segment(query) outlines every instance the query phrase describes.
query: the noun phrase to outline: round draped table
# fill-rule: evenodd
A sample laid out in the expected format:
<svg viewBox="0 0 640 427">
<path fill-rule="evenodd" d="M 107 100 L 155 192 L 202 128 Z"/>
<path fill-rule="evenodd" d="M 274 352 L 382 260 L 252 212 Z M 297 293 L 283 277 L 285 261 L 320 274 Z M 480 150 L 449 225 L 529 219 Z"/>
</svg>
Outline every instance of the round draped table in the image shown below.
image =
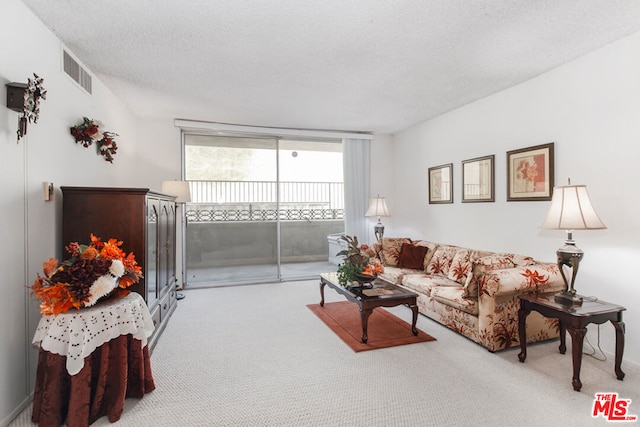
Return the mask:
<svg viewBox="0 0 640 427">
<path fill-rule="evenodd" d="M 151 368 L 147 340 L 154 330 L 152 318 L 142 296 L 132 292 L 125 296 L 110 299 L 91 307 L 78 310 L 73 309 L 57 316 L 42 316 L 33 339 L 33 344 L 40 347 L 35 385 L 32 420 L 40 426 L 59 426 L 65 423 L 70 427 L 89 425 L 106 414 L 110 422 L 118 421 L 124 408 L 124 402 L 127 397 L 141 398 L 147 393 L 155 389 Z"/>
</svg>

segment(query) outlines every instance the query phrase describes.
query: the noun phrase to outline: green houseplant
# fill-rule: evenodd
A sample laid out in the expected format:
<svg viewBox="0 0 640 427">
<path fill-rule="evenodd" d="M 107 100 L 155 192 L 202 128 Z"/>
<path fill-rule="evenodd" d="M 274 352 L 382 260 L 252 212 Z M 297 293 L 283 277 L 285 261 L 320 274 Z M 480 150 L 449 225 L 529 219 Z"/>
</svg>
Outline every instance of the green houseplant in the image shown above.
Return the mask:
<svg viewBox="0 0 640 427">
<path fill-rule="evenodd" d="M 357 236 L 352 237 L 346 235 L 339 238 L 347 242 L 347 248 L 337 253 L 337 256 L 342 256 L 344 260 L 339 266 L 337 272 L 340 285 L 345 286 L 349 286 L 353 281 L 361 283 L 372 281 L 378 274 L 383 272 L 383 268 L 378 262 L 370 260 L 366 252 L 369 248 L 366 244 L 360 245 Z"/>
</svg>

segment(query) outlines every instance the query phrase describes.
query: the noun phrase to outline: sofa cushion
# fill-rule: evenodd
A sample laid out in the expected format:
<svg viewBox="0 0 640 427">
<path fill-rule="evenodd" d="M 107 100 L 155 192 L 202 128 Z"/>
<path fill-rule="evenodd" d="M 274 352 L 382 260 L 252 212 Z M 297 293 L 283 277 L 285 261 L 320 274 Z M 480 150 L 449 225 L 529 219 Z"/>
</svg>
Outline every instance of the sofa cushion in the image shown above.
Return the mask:
<svg viewBox="0 0 640 427">
<path fill-rule="evenodd" d="M 464 290 L 462 286 L 450 287 L 452 286 L 438 286 L 431 289 L 431 297 L 441 303 L 470 314 L 477 316 L 479 312 L 477 300 L 465 299 L 463 296 Z"/>
<path fill-rule="evenodd" d="M 424 259 L 429 249 L 427 246 L 419 246 L 407 243 L 403 243 L 401 249 L 398 263 L 398 267 L 405 268 L 421 270 L 424 268 Z"/>
<path fill-rule="evenodd" d="M 466 298 L 477 298 L 479 286 L 485 275 L 489 271 L 515 267 L 513 260 L 513 254 L 506 254 L 492 254 L 472 260 L 471 274 L 469 274 L 465 283 L 463 296 Z"/>
<path fill-rule="evenodd" d="M 404 243 L 410 244 L 411 240 L 408 238 L 383 238 L 381 244 L 382 248 L 380 254 L 382 262 L 384 266 L 397 267 L 400 255 L 401 248 Z"/>
<path fill-rule="evenodd" d="M 447 276 L 452 262 L 455 255 L 459 248 L 455 246 L 442 245 L 444 246 L 438 246 L 425 271 L 429 274 Z"/>
<path fill-rule="evenodd" d="M 456 282 L 451 280 L 443 276 L 435 275 L 430 275 L 423 273 L 405 274 L 400 281 L 402 286 L 416 292 L 430 297 L 432 288 L 440 286 L 447 286 L 452 287 L 461 286 Z"/>
<path fill-rule="evenodd" d="M 465 249 L 459 249 L 455 254 L 452 260 L 451 265 L 448 272 L 447 277 L 452 280 L 459 283 L 460 285 L 464 285 L 470 272 L 471 272 L 472 264 L 471 257 L 472 251 Z"/>
<path fill-rule="evenodd" d="M 398 267 L 394 267 L 384 266 L 384 272 L 379 275 L 380 278 L 390 283 L 397 284 L 401 284 L 403 277 L 408 274 L 413 274 L 420 273 L 420 270 L 410 269 L 406 269 Z"/>
</svg>

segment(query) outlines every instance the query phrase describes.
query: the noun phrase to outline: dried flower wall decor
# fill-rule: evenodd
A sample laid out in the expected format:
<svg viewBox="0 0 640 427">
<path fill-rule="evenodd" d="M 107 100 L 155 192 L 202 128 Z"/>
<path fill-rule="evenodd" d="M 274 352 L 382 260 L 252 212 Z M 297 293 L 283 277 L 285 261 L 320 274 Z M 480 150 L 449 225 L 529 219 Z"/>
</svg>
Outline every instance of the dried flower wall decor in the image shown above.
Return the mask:
<svg viewBox="0 0 640 427">
<path fill-rule="evenodd" d="M 106 161 L 113 163 L 113 157 L 116 153 L 117 149 L 117 145 L 114 137 L 119 136 L 116 133 L 108 131 L 101 131 L 99 127 L 104 126 L 100 122 L 84 117 L 83 119 L 83 123 L 70 128 L 70 133 L 75 139 L 76 143 L 80 142 L 84 147 L 88 147 L 95 142 L 97 147 L 98 154 L 104 156 Z"/>
</svg>

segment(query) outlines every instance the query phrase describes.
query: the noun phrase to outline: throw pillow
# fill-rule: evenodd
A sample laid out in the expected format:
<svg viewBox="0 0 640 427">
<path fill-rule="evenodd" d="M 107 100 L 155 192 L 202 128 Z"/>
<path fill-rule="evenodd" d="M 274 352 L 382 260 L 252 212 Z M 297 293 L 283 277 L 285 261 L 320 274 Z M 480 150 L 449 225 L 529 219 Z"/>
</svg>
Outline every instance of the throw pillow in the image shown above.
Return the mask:
<svg viewBox="0 0 640 427">
<path fill-rule="evenodd" d="M 423 240 L 420 240 L 411 242 L 416 246 L 423 246 L 429 248 L 425 255 L 422 270 L 426 271 L 431 260 L 435 252 L 438 245 L 434 243 Z"/>
<path fill-rule="evenodd" d="M 406 243 L 402 243 L 399 259 L 398 266 L 402 268 L 412 269 L 423 270 L 424 266 L 424 259 L 427 252 L 428 252 L 429 248 L 425 246 L 417 246 Z"/>
<path fill-rule="evenodd" d="M 393 267 L 397 267 L 400 255 L 401 248 L 404 243 L 411 243 L 411 240 L 408 238 L 383 238 L 381 244 L 382 247 L 381 254 L 383 265 Z"/>
<path fill-rule="evenodd" d="M 463 297 L 466 298 L 478 298 L 478 292 L 480 283 L 483 279 L 486 272 L 494 270 L 516 267 L 512 260 L 512 254 L 492 254 L 487 256 L 477 259 L 472 262 L 471 272 L 468 276 L 464 286 Z"/>
<path fill-rule="evenodd" d="M 477 257 L 476 251 L 465 249 L 460 249 L 454 255 L 447 277 L 452 280 L 464 285 L 472 269 L 472 263 Z"/>
<path fill-rule="evenodd" d="M 426 272 L 429 274 L 447 276 L 453 259 L 455 255 L 459 248 L 455 246 L 439 246 L 436 250 L 428 265 Z"/>
</svg>

